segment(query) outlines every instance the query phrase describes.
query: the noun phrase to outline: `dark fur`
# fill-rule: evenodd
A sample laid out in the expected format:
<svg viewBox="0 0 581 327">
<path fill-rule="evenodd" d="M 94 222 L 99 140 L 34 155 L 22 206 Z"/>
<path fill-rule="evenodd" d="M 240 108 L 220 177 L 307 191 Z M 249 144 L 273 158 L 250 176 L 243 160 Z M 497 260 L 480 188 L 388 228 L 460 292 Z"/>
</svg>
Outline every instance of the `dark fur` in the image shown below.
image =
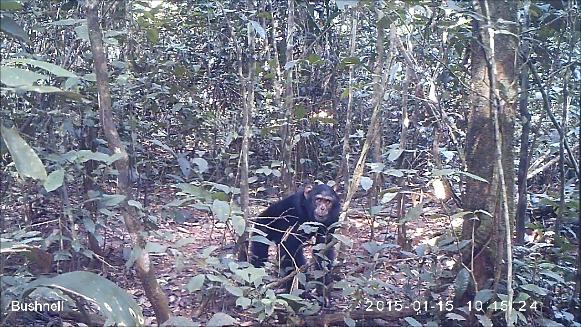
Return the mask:
<svg viewBox="0 0 581 327">
<path fill-rule="evenodd" d="M 324 224 L 316 231 L 316 244 L 327 244 L 332 238 L 335 227 L 328 227 L 338 221 L 340 212 L 340 199 L 332 188 L 326 185 L 317 185 L 312 187 L 305 197 L 305 190 L 301 189 L 294 194 L 268 207 L 256 220 L 255 228 L 265 233 L 267 239 L 278 245 L 282 243 L 280 247 L 281 265 L 282 270 L 286 275 L 297 267 L 303 266 L 306 262 L 303 252 L 302 245 L 310 235 L 303 230 L 298 228 L 305 222 L 318 222 Z M 268 251 L 269 245 L 252 239 L 250 243 L 251 263 L 256 267 L 262 267 L 268 258 Z M 315 200 L 318 193 L 332 198 L 332 202 L 326 218 L 317 220 L 315 216 Z M 329 249 L 325 254 L 330 261 L 334 260 L 335 254 L 333 249 Z M 322 260 L 319 255 L 313 254 L 317 257 L 318 269 L 322 269 Z M 286 284 L 286 291 L 291 292 L 292 280 Z M 258 232 L 252 235 L 260 235 Z"/>
</svg>

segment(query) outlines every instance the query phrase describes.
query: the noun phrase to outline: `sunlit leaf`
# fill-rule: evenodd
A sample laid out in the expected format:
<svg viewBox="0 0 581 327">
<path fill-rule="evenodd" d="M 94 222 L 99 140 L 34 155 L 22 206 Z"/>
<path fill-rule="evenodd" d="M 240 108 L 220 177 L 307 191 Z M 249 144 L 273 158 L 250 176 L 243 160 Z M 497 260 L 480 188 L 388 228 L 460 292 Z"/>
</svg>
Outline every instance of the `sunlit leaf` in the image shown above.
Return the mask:
<svg viewBox="0 0 581 327">
<path fill-rule="evenodd" d="M 28 85 L 32 85 L 40 80 L 44 80 L 48 79 L 48 76 L 27 70 L 19 68 L 4 66 L 0 66 L 0 81 L 5 85 L 14 87 Z"/>
<path fill-rule="evenodd" d="M 17 59 L 13 59 L 6 61 L 10 63 L 12 62 L 26 64 L 43 69 L 57 76 L 62 77 L 76 77 L 77 75 L 57 65 L 43 61 L 30 59 L 19 58 Z"/>
<path fill-rule="evenodd" d="M 64 169 L 59 169 L 55 171 L 54 171 L 50 174 L 48 176 L 44 183 L 44 187 L 47 192 L 50 192 L 57 189 L 58 188 L 63 184 L 64 178 L 64 173 L 65 173 Z"/>
<path fill-rule="evenodd" d="M 17 171 L 21 176 L 30 177 L 36 179 L 43 180 L 47 180 L 47 173 L 41 160 L 35 152 L 20 135 L 18 132 L 12 129 L 4 127 L 4 125 L 1 125 L 2 136 L 15 164 Z"/>
</svg>

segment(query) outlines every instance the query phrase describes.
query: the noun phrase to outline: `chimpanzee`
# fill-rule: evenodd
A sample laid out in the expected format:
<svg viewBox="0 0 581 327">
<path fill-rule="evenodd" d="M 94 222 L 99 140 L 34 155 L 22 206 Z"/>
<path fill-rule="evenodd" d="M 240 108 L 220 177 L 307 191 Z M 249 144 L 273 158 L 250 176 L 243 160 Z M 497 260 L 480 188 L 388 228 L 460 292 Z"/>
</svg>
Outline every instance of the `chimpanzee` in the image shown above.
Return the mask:
<svg viewBox="0 0 581 327">
<path fill-rule="evenodd" d="M 307 263 L 302 250 L 303 244 L 310 235 L 304 230 L 299 228 L 304 222 L 321 222 L 316 233 L 316 244 L 325 244 L 331 241 L 333 232 L 340 213 L 340 199 L 334 190 L 326 185 L 319 185 L 313 186 L 309 185 L 290 196 L 268 207 L 255 221 L 255 229 L 263 232 L 266 238 L 280 247 L 279 253 L 281 258 L 281 267 L 284 274 L 289 274 L 295 267 L 299 267 Z M 256 267 L 262 267 L 268 258 L 268 251 L 269 245 L 259 241 L 257 236 L 258 232 L 253 232 L 250 239 L 250 251 L 251 257 L 250 262 Z M 324 254 L 332 262 L 335 256 L 332 247 Z M 322 269 L 322 260 L 318 255 L 314 254 L 317 258 L 318 269 Z M 286 283 L 286 290 L 290 293 L 292 280 Z"/>
</svg>

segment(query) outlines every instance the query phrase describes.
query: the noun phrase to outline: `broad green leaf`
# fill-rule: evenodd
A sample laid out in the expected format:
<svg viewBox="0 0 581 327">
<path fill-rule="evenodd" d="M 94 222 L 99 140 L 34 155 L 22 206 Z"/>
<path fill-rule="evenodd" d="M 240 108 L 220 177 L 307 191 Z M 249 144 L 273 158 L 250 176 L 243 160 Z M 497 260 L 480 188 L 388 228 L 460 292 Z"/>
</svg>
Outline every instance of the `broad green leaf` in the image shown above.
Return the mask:
<svg viewBox="0 0 581 327">
<path fill-rule="evenodd" d="M 483 290 L 478 291 L 475 296 L 474 300 L 475 304 L 477 302 L 484 304 L 489 301 L 492 297 L 493 293 L 492 290 L 487 289 L 483 289 Z"/>
<path fill-rule="evenodd" d="M 466 172 L 462 171 L 458 171 L 458 173 L 463 174 L 467 176 L 482 182 L 487 183 L 489 182 L 485 179 L 479 176 Z"/>
<path fill-rule="evenodd" d="M 370 189 L 371 188 L 373 184 L 373 180 L 370 178 L 366 176 L 365 176 L 361 178 L 360 184 L 362 188 L 366 191 Z"/>
<path fill-rule="evenodd" d="M 62 77 L 76 77 L 77 75 L 57 65 L 50 63 L 42 61 L 30 59 L 11 59 L 6 62 L 13 62 L 27 64 L 43 69 L 57 76 Z"/>
<path fill-rule="evenodd" d="M 15 38 L 29 44 L 32 43 L 28 35 L 21 26 L 17 23 L 10 17 L 4 14 L 1 14 L 0 19 L 0 30 L 1 30 Z"/>
<path fill-rule="evenodd" d="M 260 23 L 253 20 L 249 20 L 249 25 L 252 25 L 256 32 L 262 39 L 266 39 L 266 32 L 264 28 L 260 25 Z"/>
<path fill-rule="evenodd" d="M 81 24 L 83 25 L 76 26 L 74 29 L 78 39 L 80 39 L 84 41 L 89 41 L 88 27 L 87 24 Z"/>
<path fill-rule="evenodd" d="M 539 295 L 543 296 L 547 294 L 548 293 L 547 289 L 539 287 L 539 286 L 532 284 L 526 284 L 520 286 L 522 289 L 536 293 Z"/>
<path fill-rule="evenodd" d="M 62 20 L 56 21 L 48 23 L 48 25 L 59 26 L 69 26 L 84 23 L 86 23 L 86 19 L 64 19 Z"/>
<path fill-rule="evenodd" d="M 157 28 L 150 28 L 149 30 L 148 28 L 146 35 L 148 40 L 154 44 L 156 44 L 159 40 L 159 32 Z"/>
<path fill-rule="evenodd" d="M 441 176 L 445 176 L 453 174 L 455 171 L 451 169 L 434 169 L 436 170 L 432 170 L 432 175 L 435 177 Z"/>
<path fill-rule="evenodd" d="M 125 195 L 108 194 L 104 194 L 102 203 L 106 206 L 113 206 L 117 205 L 123 201 L 126 197 Z"/>
<path fill-rule="evenodd" d="M 405 215 L 404 220 L 405 221 L 410 222 L 408 221 L 413 221 L 417 220 L 422 212 L 424 203 L 424 200 L 417 205 L 409 210 L 408 211 Z"/>
<path fill-rule="evenodd" d="M 244 232 L 245 231 L 246 223 L 243 217 L 235 215 L 235 216 L 232 217 L 232 224 L 235 231 L 237 235 L 241 236 Z"/>
<path fill-rule="evenodd" d="M 128 326 L 143 326 L 145 321 L 142 314 L 141 309 L 134 299 L 125 291 L 115 284 L 102 276 L 93 273 L 82 271 L 76 271 L 63 274 L 50 278 L 40 278 L 30 283 L 23 294 L 23 298 L 27 298 L 32 291 L 40 287 L 45 287 L 58 289 L 66 293 L 84 298 L 87 301 L 95 303 L 104 315 L 114 324 Z"/>
<path fill-rule="evenodd" d="M 222 201 L 217 199 L 213 201 L 212 207 L 212 211 L 221 222 L 226 222 L 230 214 L 230 206 L 227 201 Z"/>
<path fill-rule="evenodd" d="M 133 200 L 129 200 L 128 203 L 128 205 L 135 207 L 141 210 L 143 210 L 143 206 L 142 205 L 139 201 Z"/>
<path fill-rule="evenodd" d="M 43 94 L 46 93 L 52 94 L 61 95 L 73 100 L 78 101 L 85 103 L 91 102 L 84 98 L 83 98 L 81 94 L 69 91 L 65 91 L 53 86 L 48 86 L 26 85 L 22 85 L 15 88 L 3 88 L 7 91 L 18 92 L 35 92 Z"/>
<path fill-rule="evenodd" d="M 355 327 L 356 325 L 356 321 L 351 318 L 347 316 L 345 316 L 344 319 L 345 324 L 349 327 Z"/>
<path fill-rule="evenodd" d="M 149 242 L 147 242 L 145 249 L 146 252 L 149 253 L 165 253 L 167 246 L 162 245 L 157 243 Z"/>
<path fill-rule="evenodd" d="M 467 319 L 462 316 L 458 314 L 454 313 L 447 313 L 446 316 L 449 319 L 460 321 L 464 321 Z"/>
<path fill-rule="evenodd" d="M 238 297 L 236 301 L 236 305 L 239 306 L 240 306 L 244 309 L 248 308 L 251 304 L 251 300 L 249 298 L 243 297 Z"/>
<path fill-rule="evenodd" d="M 415 327 L 422 327 L 423 325 L 418 321 L 412 317 L 405 317 L 404 319 L 410 326 Z"/>
<path fill-rule="evenodd" d="M 18 1 L 13 1 L 3 0 L 1 1 L 0 2 L 0 9 L 6 11 L 19 10 L 23 9 L 23 5 Z"/>
<path fill-rule="evenodd" d="M 353 245 L 353 240 L 350 238 L 344 235 L 339 234 L 335 233 L 333 233 L 333 236 L 339 240 L 341 242 L 349 247 L 352 247 Z"/>
<path fill-rule="evenodd" d="M 235 296 L 240 297 L 244 295 L 243 291 L 241 288 L 231 285 L 225 285 L 225 289 L 230 293 Z"/>
<path fill-rule="evenodd" d="M 96 75 L 95 73 L 92 73 L 84 75 L 80 78 L 82 78 L 84 80 L 92 82 L 96 82 Z"/>
<path fill-rule="evenodd" d="M 338 69 L 342 69 L 353 65 L 358 65 L 362 63 L 358 57 L 346 57 L 348 58 L 344 58 L 338 66 Z"/>
<path fill-rule="evenodd" d="M 65 81 L 64 88 L 65 90 L 69 90 L 73 88 L 74 86 L 78 85 L 81 78 L 79 77 L 70 77 Z"/>
<path fill-rule="evenodd" d="M 14 87 L 28 85 L 32 85 L 36 82 L 40 80 L 44 80 L 48 79 L 48 76 L 27 70 L 19 68 L 4 66 L 0 66 L 0 81 L 4 84 L 10 87 Z"/>
<path fill-rule="evenodd" d="M 208 169 L 208 163 L 205 159 L 201 158 L 194 158 L 193 160 L 192 158 L 192 163 L 194 163 L 197 165 L 200 172 L 201 173 L 203 173 L 207 171 Z"/>
<path fill-rule="evenodd" d="M 321 61 L 320 55 L 313 53 L 309 55 L 308 62 L 312 65 L 317 63 Z"/>
<path fill-rule="evenodd" d="M 471 276 L 469 271 L 465 268 L 463 268 L 458 274 L 454 282 L 454 286 L 455 296 L 457 298 L 461 298 L 462 296 L 466 291 L 471 281 Z"/>
<path fill-rule="evenodd" d="M 392 200 L 396 197 L 398 193 L 396 192 L 391 193 L 387 192 L 388 193 L 384 193 L 381 200 L 379 201 L 383 204 L 384 204 Z"/>
<path fill-rule="evenodd" d="M 477 314 L 475 315 L 480 323 L 483 327 L 493 327 L 494 325 L 494 324 L 490 318 L 485 315 L 481 314 Z M 545 325 L 548 326 L 550 325 Z"/>
<path fill-rule="evenodd" d="M 48 176 L 44 183 L 44 187 L 48 193 L 49 192 L 50 192 L 57 189 L 58 188 L 63 184 L 64 178 L 64 169 L 59 169 L 55 171 L 54 171 L 50 174 Z"/>
<path fill-rule="evenodd" d="M 294 113 L 297 120 L 299 120 L 305 117 L 306 115 L 306 110 L 303 106 L 299 106 L 295 108 L 295 112 Z"/>
<path fill-rule="evenodd" d="M 392 161 L 392 162 L 398 159 L 404 151 L 405 150 L 397 149 L 392 149 L 390 150 L 389 151 L 388 160 Z"/>
<path fill-rule="evenodd" d="M 17 131 L 3 126 L 2 124 L 1 129 L 3 139 L 14 161 L 17 170 L 20 175 L 24 177 L 30 177 L 36 179 L 43 180 L 47 180 L 47 173 L 43 164 L 39 157 L 34 151 L 20 135 Z"/>
</svg>

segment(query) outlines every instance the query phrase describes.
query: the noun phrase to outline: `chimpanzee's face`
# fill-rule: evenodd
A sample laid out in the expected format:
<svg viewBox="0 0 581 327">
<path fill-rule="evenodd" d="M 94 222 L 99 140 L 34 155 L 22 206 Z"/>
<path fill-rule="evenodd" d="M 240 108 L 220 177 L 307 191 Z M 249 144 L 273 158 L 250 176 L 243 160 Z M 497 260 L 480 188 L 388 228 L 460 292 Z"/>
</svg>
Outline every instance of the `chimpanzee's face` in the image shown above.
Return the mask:
<svg viewBox="0 0 581 327">
<path fill-rule="evenodd" d="M 339 199 L 337 195 L 333 189 L 325 185 L 319 185 L 315 186 L 307 186 L 305 189 L 305 196 L 307 200 L 312 206 L 312 211 L 313 217 L 316 221 L 321 222 L 325 222 L 328 218 L 335 206 L 339 206 Z"/>
</svg>

